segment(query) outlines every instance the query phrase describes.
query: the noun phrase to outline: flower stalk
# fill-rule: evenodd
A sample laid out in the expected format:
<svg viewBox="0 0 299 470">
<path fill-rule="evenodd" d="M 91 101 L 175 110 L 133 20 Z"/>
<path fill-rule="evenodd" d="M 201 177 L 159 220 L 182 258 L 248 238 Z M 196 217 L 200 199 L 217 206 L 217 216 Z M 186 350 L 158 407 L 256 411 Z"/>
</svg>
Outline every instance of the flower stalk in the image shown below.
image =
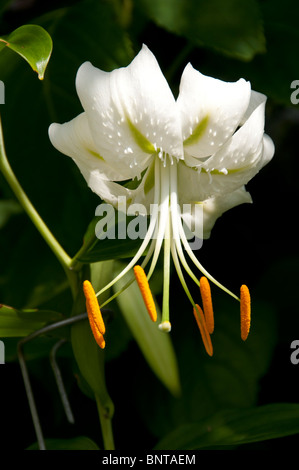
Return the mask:
<svg viewBox="0 0 299 470">
<path fill-rule="evenodd" d="M 112 425 L 112 419 L 111 410 L 102 406 L 99 396 L 96 393 L 95 397 L 99 416 L 101 426 L 103 441 L 104 449 L 107 450 L 115 450 L 114 438 L 113 434 Z"/>
</svg>

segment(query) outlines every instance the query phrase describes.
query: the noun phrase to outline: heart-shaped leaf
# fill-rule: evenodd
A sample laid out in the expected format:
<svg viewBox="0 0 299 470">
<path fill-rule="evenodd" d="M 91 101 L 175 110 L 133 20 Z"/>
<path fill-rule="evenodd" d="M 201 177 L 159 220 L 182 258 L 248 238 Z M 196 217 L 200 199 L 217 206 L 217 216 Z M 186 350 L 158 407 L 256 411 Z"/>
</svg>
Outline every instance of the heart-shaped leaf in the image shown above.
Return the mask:
<svg viewBox="0 0 299 470">
<path fill-rule="evenodd" d="M 32 69 L 38 73 L 38 77 L 41 81 L 44 77 L 44 74 L 52 52 L 52 39 L 45 29 L 37 25 L 25 25 L 18 28 L 8 35 L 0 38 L 0 43 L 2 43 L 0 50 L 5 46 L 14 51 L 26 60 L 32 68 Z"/>
</svg>

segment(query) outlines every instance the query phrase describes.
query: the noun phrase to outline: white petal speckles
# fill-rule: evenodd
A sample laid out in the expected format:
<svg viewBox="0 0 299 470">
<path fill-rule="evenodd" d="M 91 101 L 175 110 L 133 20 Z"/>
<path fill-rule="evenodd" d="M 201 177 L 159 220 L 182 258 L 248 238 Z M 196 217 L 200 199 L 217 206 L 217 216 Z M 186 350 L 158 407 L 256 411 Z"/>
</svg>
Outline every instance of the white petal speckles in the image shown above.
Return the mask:
<svg viewBox="0 0 299 470">
<path fill-rule="evenodd" d="M 239 124 L 249 104 L 251 91 L 250 83 L 242 79 L 234 83 L 228 83 L 212 78 L 203 75 L 188 64 L 185 69 L 181 78 L 180 91 L 177 102 L 181 118 L 184 144 L 190 154 L 198 158 L 203 158 L 210 155 L 225 142 L 233 133 Z"/>
<path fill-rule="evenodd" d="M 84 63 L 80 68 L 77 74 L 76 85 L 78 94 L 89 121 L 90 129 L 96 144 L 107 162 L 115 162 L 116 157 L 120 170 L 124 167 L 131 165 L 130 154 L 134 156 L 140 167 L 141 171 L 147 166 L 151 154 L 158 148 L 162 148 L 168 153 L 180 158 L 183 152 L 179 118 L 176 112 L 176 104 L 171 91 L 163 75 L 155 58 L 145 45 L 141 51 L 128 67 L 115 70 L 110 73 L 104 72 L 94 67 L 89 63 Z M 167 126 L 168 134 L 163 131 Z M 133 166 L 131 174 L 134 178 Z M 118 142 L 117 149 L 114 142 Z"/>
</svg>

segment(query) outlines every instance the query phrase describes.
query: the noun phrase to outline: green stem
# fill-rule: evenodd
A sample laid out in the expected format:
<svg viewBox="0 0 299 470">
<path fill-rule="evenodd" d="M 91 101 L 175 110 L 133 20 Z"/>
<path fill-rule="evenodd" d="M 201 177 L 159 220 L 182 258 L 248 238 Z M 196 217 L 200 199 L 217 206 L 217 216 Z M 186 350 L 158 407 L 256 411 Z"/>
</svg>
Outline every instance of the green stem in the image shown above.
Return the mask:
<svg viewBox="0 0 299 470">
<path fill-rule="evenodd" d="M 96 235 L 94 233 L 81 247 L 72 259 L 71 259 L 69 267 L 73 270 L 76 271 L 80 270 L 82 267 L 82 263 L 77 259 L 79 258 L 96 243 L 97 239 Z"/>
<path fill-rule="evenodd" d="M 95 395 L 98 410 L 101 427 L 104 447 L 105 450 L 115 450 L 115 448 L 112 427 L 112 418 L 111 414 L 112 414 L 111 410 L 107 408 L 104 408 L 101 403 L 99 395 Z"/>
<path fill-rule="evenodd" d="M 6 151 L 5 151 L 1 119 L 0 117 L 0 170 L 23 208 L 37 229 L 53 252 L 64 269 L 70 284 L 73 294 L 76 291 L 77 277 L 69 268 L 70 267 L 71 259 L 64 250 L 53 235 L 36 210 L 22 188 L 13 171 L 7 158 Z"/>
</svg>

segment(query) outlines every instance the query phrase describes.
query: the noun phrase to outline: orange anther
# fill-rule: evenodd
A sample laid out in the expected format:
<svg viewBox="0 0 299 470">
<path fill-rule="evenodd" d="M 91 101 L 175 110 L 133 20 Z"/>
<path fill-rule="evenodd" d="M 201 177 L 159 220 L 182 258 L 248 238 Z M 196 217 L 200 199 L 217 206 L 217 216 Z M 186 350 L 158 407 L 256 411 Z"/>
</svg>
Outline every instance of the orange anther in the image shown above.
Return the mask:
<svg viewBox="0 0 299 470">
<path fill-rule="evenodd" d="M 83 284 L 83 290 L 86 300 L 86 307 L 90 325 L 94 336 L 97 343 L 102 349 L 105 347 L 105 341 L 103 336 L 105 333 L 105 326 L 100 309 L 94 290 L 90 282 L 87 279 Z"/>
<path fill-rule="evenodd" d="M 193 313 L 199 328 L 204 345 L 207 353 L 211 356 L 213 355 L 213 348 L 209 332 L 206 324 L 205 317 L 202 310 L 199 305 L 196 304 L 193 308 Z"/>
<path fill-rule="evenodd" d="M 246 285 L 242 285 L 240 289 L 240 308 L 241 330 L 241 337 L 244 342 L 247 338 L 249 333 L 251 320 L 251 302 L 249 290 L 247 286 Z"/>
<path fill-rule="evenodd" d="M 150 317 L 154 323 L 157 319 L 157 314 L 155 304 L 149 285 L 146 275 L 142 267 L 138 265 L 137 264 L 134 268 L 134 274 L 143 298 L 146 307 Z"/>
<path fill-rule="evenodd" d="M 212 334 L 214 330 L 214 317 L 212 301 L 211 292 L 210 286 L 207 278 L 205 277 L 201 277 L 200 282 L 200 289 L 203 305 L 203 309 L 205 317 L 206 325 L 209 333 Z"/>
</svg>

